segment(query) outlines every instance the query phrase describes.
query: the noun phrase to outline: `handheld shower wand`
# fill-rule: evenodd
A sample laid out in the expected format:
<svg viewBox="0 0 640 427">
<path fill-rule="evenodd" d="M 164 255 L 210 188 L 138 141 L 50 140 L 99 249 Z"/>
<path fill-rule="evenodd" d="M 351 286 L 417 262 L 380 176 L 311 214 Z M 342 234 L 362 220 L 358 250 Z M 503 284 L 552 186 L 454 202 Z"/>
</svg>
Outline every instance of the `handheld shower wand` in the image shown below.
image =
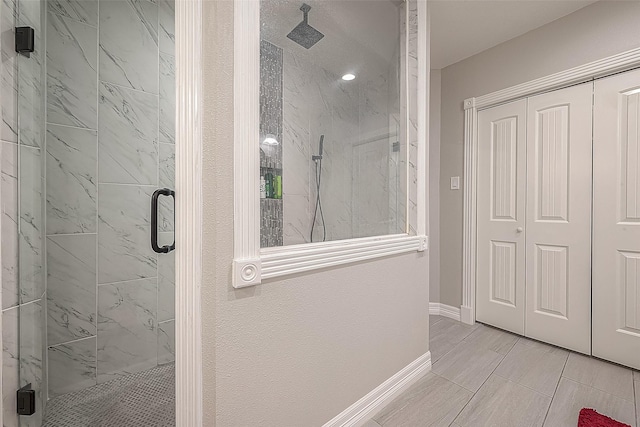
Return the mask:
<svg viewBox="0 0 640 427">
<path fill-rule="evenodd" d="M 320 137 L 319 148 L 319 154 L 317 155 L 312 155 L 312 160 L 317 162 L 319 159 L 321 162 L 323 155 L 323 145 L 324 135 L 321 135 Z"/>
<path fill-rule="evenodd" d="M 324 135 L 320 135 L 319 150 L 318 155 L 312 155 L 312 159 L 315 163 L 316 169 L 316 202 L 312 224 L 310 236 L 310 241 L 313 242 L 313 233 L 315 225 L 318 209 L 320 210 L 320 215 L 322 223 L 323 232 L 323 236 L 322 241 L 326 241 L 326 229 L 324 217 L 321 204 L 320 192 L 321 184 L 322 167 L 323 149 L 323 145 Z"/>
</svg>

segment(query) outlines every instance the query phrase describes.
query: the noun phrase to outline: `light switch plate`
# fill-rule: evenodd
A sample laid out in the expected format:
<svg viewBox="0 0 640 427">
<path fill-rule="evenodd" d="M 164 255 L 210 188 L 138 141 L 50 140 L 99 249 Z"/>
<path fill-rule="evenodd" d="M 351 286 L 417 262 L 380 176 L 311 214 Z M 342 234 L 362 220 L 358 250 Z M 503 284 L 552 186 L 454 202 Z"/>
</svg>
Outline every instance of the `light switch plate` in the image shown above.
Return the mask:
<svg viewBox="0 0 640 427">
<path fill-rule="evenodd" d="M 460 177 L 456 176 L 450 178 L 450 186 L 451 190 L 459 190 L 460 188 Z"/>
</svg>

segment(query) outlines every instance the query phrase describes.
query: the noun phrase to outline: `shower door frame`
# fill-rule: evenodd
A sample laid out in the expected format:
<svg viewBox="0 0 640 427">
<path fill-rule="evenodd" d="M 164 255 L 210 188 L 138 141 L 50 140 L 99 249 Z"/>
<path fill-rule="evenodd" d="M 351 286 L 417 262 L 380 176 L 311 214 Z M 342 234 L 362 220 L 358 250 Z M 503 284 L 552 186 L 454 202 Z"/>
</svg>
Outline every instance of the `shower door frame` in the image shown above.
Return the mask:
<svg viewBox="0 0 640 427">
<path fill-rule="evenodd" d="M 417 37 L 417 71 L 405 67 L 405 77 L 409 83 L 413 71 L 417 73 L 417 112 L 417 127 L 415 160 L 416 170 L 416 195 L 407 187 L 407 218 L 415 217 L 414 234 L 405 233 L 267 248 L 260 248 L 260 231 L 259 152 L 256 148 L 259 137 L 260 39 L 260 2 L 256 0 L 234 0 L 234 236 L 233 285 L 236 289 L 258 285 L 265 279 L 411 252 L 422 252 L 428 249 L 428 196 L 427 191 L 429 88 L 429 46 L 428 9 L 426 0 L 406 0 L 407 4 L 416 3 L 418 28 Z M 410 7 L 406 7 L 407 37 L 409 36 L 409 19 Z M 410 201 L 415 201 L 415 214 L 409 214 Z M 409 64 L 408 42 L 405 53 Z M 409 120 L 404 124 L 409 130 Z M 407 109 L 410 104 L 407 96 Z"/>
<path fill-rule="evenodd" d="M 175 227 L 176 255 L 175 297 L 176 317 L 175 330 L 176 426 L 202 427 L 203 420 L 201 310 L 202 262 L 202 218 L 203 196 L 202 192 L 203 98 L 203 15 L 204 0 L 175 0 L 176 71 L 176 171 L 175 175 L 176 197 L 176 223 Z"/>
</svg>

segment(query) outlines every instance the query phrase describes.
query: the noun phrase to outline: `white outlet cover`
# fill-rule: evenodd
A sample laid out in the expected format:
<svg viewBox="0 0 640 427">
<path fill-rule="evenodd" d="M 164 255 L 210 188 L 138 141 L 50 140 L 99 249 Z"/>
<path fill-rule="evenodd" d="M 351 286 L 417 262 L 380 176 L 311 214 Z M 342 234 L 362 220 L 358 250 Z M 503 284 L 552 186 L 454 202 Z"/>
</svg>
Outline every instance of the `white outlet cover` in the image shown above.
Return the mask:
<svg viewBox="0 0 640 427">
<path fill-rule="evenodd" d="M 460 176 L 450 177 L 450 186 L 451 190 L 459 190 L 460 188 Z"/>
</svg>

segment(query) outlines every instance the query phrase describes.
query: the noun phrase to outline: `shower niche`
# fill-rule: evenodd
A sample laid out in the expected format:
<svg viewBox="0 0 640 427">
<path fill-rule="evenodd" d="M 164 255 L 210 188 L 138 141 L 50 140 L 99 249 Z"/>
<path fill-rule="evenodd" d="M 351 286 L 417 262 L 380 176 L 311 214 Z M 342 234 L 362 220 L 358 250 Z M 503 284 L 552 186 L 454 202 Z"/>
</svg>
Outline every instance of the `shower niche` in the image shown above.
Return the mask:
<svg viewBox="0 0 640 427">
<path fill-rule="evenodd" d="M 415 164 L 408 160 L 416 127 L 411 128 L 411 102 L 415 102 L 416 74 L 416 37 L 409 37 L 417 28 L 416 7 L 401 1 L 322 1 L 262 0 L 260 14 L 260 135 L 256 145 L 260 148 L 260 243 L 263 248 L 386 235 L 416 234 L 409 220 L 412 166 L 415 177 Z"/>
</svg>

